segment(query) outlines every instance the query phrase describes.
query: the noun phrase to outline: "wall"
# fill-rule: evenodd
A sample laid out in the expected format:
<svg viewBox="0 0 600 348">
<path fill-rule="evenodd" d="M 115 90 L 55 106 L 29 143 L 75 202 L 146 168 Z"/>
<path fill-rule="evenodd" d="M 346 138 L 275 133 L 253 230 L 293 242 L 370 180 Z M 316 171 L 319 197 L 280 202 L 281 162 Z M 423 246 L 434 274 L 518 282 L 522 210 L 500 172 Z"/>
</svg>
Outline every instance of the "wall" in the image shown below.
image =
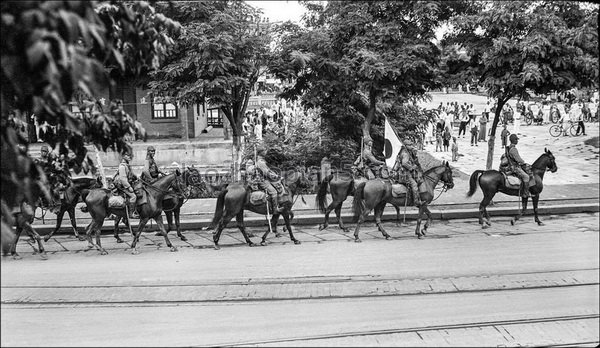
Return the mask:
<svg viewBox="0 0 600 348">
<path fill-rule="evenodd" d="M 137 116 L 137 120 L 143 124 L 149 138 L 183 138 L 185 129 L 181 121 L 185 119 L 184 114 L 188 112 L 187 108 L 179 107 L 178 113 L 178 118 L 174 119 L 158 120 L 152 119 L 152 106 L 150 96 L 145 90 L 136 87 Z"/>
</svg>

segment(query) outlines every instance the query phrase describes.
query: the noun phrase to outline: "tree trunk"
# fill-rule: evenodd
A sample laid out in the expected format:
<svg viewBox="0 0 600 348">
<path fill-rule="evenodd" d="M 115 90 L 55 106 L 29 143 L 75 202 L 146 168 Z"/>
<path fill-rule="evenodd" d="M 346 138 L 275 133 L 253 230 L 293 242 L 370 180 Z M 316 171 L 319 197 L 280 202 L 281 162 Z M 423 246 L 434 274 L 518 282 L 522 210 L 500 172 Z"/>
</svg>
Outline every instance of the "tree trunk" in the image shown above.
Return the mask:
<svg viewBox="0 0 600 348">
<path fill-rule="evenodd" d="M 363 137 L 365 141 L 372 139 L 370 135 L 370 127 L 375 115 L 376 107 L 376 100 L 377 94 L 375 88 L 371 87 L 369 91 L 369 108 L 367 112 L 367 116 L 363 124 Z"/>
<path fill-rule="evenodd" d="M 495 137 L 497 126 L 499 122 L 501 112 L 503 107 L 510 98 L 511 97 L 499 97 L 491 129 L 490 134 L 488 141 L 488 153 L 486 163 L 486 170 L 492 169 L 494 156 Z"/>
</svg>

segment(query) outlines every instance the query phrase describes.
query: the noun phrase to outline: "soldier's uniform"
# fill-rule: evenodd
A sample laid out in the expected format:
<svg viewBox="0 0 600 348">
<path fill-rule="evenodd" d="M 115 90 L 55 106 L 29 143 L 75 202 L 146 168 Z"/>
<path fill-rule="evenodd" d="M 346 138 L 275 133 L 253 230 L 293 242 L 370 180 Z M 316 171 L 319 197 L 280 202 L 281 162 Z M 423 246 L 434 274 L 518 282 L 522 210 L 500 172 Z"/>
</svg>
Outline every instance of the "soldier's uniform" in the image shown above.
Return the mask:
<svg viewBox="0 0 600 348">
<path fill-rule="evenodd" d="M 377 166 L 385 165 L 385 162 L 377 159 L 372 153 L 372 140 L 367 140 L 365 143 L 365 148 L 361 155 L 358 156 L 353 165 L 362 172 L 367 179 L 372 179 L 376 178 L 375 171 Z"/>
<path fill-rule="evenodd" d="M 511 134 L 509 138 L 511 144 L 507 148 L 507 154 L 509 158 L 509 163 L 511 163 L 510 170 L 522 180 L 520 189 L 522 197 L 530 197 L 529 188 L 529 174 L 522 168 L 529 165 L 520 157 L 517 147 L 516 146 L 519 139 L 516 134 Z"/>
<path fill-rule="evenodd" d="M 395 175 L 398 182 L 406 184 L 412 191 L 414 204 L 418 206 L 422 204 L 422 203 L 418 186 L 423 182 L 422 171 L 420 164 L 416 155 L 416 151 L 412 147 L 412 142 L 405 140 L 404 145 L 401 149 L 398 155 L 392 171 Z"/>
<path fill-rule="evenodd" d="M 154 159 L 155 149 L 152 145 L 147 148 L 147 154 L 146 159 L 143 170 L 141 176 L 142 180 L 146 181 L 150 183 L 156 181 L 162 174 L 162 176 L 166 175 L 164 172 L 160 171 Z"/>
<path fill-rule="evenodd" d="M 129 162 L 131 158 L 129 154 L 124 154 L 121 163 L 119 164 L 117 177 L 116 175 L 115 180 L 115 185 L 123 191 L 127 195 L 128 199 L 128 209 L 130 218 L 139 218 L 136 210 L 136 196 L 133 188 L 130 184 L 137 179 L 135 175 L 131 170 Z"/>
</svg>

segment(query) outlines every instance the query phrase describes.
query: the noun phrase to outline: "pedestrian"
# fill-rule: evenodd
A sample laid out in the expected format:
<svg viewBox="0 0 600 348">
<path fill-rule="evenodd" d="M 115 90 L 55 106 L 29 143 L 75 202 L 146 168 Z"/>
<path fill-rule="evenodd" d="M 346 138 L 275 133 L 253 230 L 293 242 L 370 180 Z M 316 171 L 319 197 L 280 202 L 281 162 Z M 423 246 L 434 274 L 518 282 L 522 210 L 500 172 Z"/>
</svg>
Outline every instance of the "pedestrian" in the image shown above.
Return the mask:
<svg viewBox="0 0 600 348">
<path fill-rule="evenodd" d="M 467 124 L 469 120 L 469 117 L 466 108 L 463 106 L 461 106 L 460 113 L 460 120 L 458 136 L 460 137 L 461 133 L 462 133 L 463 138 L 465 137 L 466 129 Z"/>
<path fill-rule="evenodd" d="M 471 128 L 470 126 L 471 138 L 471 146 L 478 146 L 477 142 L 478 128 L 477 122 L 473 119 L 470 122 Z"/>
<path fill-rule="evenodd" d="M 452 136 L 448 127 L 445 127 L 444 130 L 443 138 L 443 142 L 444 152 L 446 152 L 449 150 L 450 140 Z"/>
<path fill-rule="evenodd" d="M 501 136 L 502 146 L 503 148 L 507 146 L 507 141 L 510 134 L 510 131 L 508 131 L 506 123 L 503 125 L 503 129 L 501 132 Z"/>
<path fill-rule="evenodd" d="M 455 137 L 453 137 L 452 150 L 452 161 L 455 162 L 457 161 L 458 157 L 458 149 L 457 138 Z"/>
<path fill-rule="evenodd" d="M 581 99 L 579 99 L 576 104 L 574 104 L 571 108 L 570 113 L 572 114 L 571 118 L 573 121 L 578 123 L 578 126 L 576 131 L 576 135 L 579 135 L 581 130 L 582 135 L 586 136 L 585 131 L 585 125 L 583 119 L 582 107 L 582 103 Z"/>
<path fill-rule="evenodd" d="M 480 118 L 479 119 L 479 134 L 478 141 L 486 142 L 486 129 L 488 121 L 488 112 L 483 112 Z"/>
<path fill-rule="evenodd" d="M 442 151 L 443 136 L 442 129 L 438 127 L 436 127 L 436 149 L 435 152 Z"/>
</svg>

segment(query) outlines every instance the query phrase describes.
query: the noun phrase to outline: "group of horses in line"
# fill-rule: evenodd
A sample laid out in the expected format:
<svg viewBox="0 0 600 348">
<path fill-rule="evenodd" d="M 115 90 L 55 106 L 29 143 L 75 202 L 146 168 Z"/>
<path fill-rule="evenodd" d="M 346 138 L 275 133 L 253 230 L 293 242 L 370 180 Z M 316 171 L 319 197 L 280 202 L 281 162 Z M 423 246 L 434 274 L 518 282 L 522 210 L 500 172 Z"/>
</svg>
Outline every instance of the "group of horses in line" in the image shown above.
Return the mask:
<svg viewBox="0 0 600 348">
<path fill-rule="evenodd" d="M 114 236 L 119 244 L 123 242 L 119 235 L 118 223 L 122 220 L 132 233 L 131 249 L 133 254 L 139 253 L 137 246 L 140 236 L 150 219 L 155 221 L 159 230 L 155 235 L 162 235 L 171 251 L 178 251 L 168 238 L 174 218 L 178 237 L 185 241 L 186 237 L 181 233 L 179 222 L 180 209 L 186 200 L 186 189 L 199 183 L 202 179 L 197 169 L 188 167 L 182 172 L 178 169 L 152 183 L 142 183 L 146 194 L 146 203 L 136 205 L 140 218 L 136 232 L 132 231 L 125 207 L 111 207 L 108 202 L 112 191 L 102 187 L 101 178 L 75 178 L 61 200 L 55 229 L 43 238 L 46 243 L 59 230 L 65 213 L 69 214 L 75 237 L 83 241 L 87 240 L 89 249 L 96 247 L 103 255 L 108 253 L 102 246 L 100 235 L 105 219 L 111 216 L 115 217 Z M 320 179 L 315 201 L 318 210 L 325 215 L 324 223 L 319 226 L 320 231 L 327 228 L 330 212 L 335 211 L 339 226 L 345 232 L 350 232 L 344 225 L 341 214 L 342 204 L 351 194 L 354 198 L 352 204 L 353 220 L 356 224 L 354 236 L 356 242 L 361 242 L 359 235 L 360 227 L 373 209 L 376 226 L 386 239 L 392 239 L 383 227 L 381 219 L 385 206 L 389 203 L 395 207 L 398 221 L 400 214 L 400 207 L 413 206 L 413 198 L 404 185 L 393 185 L 389 180 L 379 178 L 371 179 L 355 178 L 350 172 L 338 171 Z M 278 220 L 282 216 L 292 243 L 300 244 L 293 234 L 291 223 L 294 215 L 292 209 L 297 197 L 312 186 L 309 170 L 303 168 L 282 173 L 283 192 L 279 196 L 281 211 L 270 209 L 266 198 L 258 203 L 250 201 L 251 192 L 248 186 L 240 182 L 228 183 L 218 194 L 214 216 L 208 229 L 214 229 L 213 236 L 214 248 L 219 250 L 219 241 L 222 231 L 234 217 L 248 246 L 255 245 L 250 239 L 253 235 L 247 232 L 244 223 L 244 211 L 250 211 L 267 217 L 268 228 L 261 238 L 261 245 L 267 245 L 267 237 L 271 231 L 278 237 L 277 226 Z M 448 161 L 424 171 L 424 179 L 419 188 L 422 203 L 419 207 L 415 232 L 418 238 L 425 236 L 432 219 L 428 206 L 435 198 L 436 187 L 442 182 L 441 193 L 454 187 L 453 173 Z M 519 196 L 519 185 L 508 185 L 504 174 L 495 170 L 477 170 L 470 175 L 468 197 L 475 193 L 478 184 L 484 195 L 479 207 L 479 223 L 485 229 L 492 224 L 486 208 L 498 191 L 511 196 Z M 544 152 L 532 165 L 532 179 L 529 186 L 533 204 L 534 218 L 538 224 L 542 224 L 538 216 L 538 200 L 543 188 L 543 180 L 546 169 L 556 173 L 557 168 L 555 158 L 546 148 Z M 40 236 L 32 227 L 36 206 L 15 213 L 16 235 L 8 253 L 18 259 L 16 248 L 19 237 L 24 229 L 37 242 L 40 256 L 45 259 L 46 253 Z M 83 236 L 78 233 L 75 218 L 75 207 L 80 202 L 84 203 L 92 219 Z M 523 197 L 520 212 L 511 222 L 517 221 L 527 208 L 527 198 Z M 168 226 L 164 226 L 162 218 L 163 210 L 167 218 Z M 427 220 L 421 230 L 422 215 L 427 215 Z M 333 200 L 327 205 L 328 193 Z"/>
</svg>

